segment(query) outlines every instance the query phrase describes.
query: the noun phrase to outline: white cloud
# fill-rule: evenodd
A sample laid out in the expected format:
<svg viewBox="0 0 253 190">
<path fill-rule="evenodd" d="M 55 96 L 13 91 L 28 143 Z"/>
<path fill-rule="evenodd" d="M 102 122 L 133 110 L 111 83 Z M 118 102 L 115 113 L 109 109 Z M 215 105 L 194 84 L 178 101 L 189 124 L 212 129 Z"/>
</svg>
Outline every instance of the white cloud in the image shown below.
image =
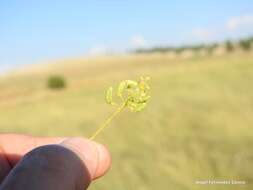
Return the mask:
<svg viewBox="0 0 253 190">
<path fill-rule="evenodd" d="M 243 16 L 234 17 L 228 20 L 227 25 L 226 25 L 228 30 L 232 31 L 236 30 L 240 28 L 246 27 L 253 26 L 253 15 L 241 15 Z"/>
<path fill-rule="evenodd" d="M 252 35 L 253 29 L 253 14 L 243 14 L 245 15 L 235 16 L 237 17 L 232 17 L 225 22 L 218 26 L 215 26 L 211 28 L 205 28 L 199 27 L 201 28 L 195 28 L 188 33 L 185 40 L 188 42 L 196 43 L 197 42 L 206 42 L 208 43 L 214 41 L 218 41 L 231 38 L 239 38 L 242 36 Z"/>
<path fill-rule="evenodd" d="M 109 53 L 110 52 L 109 48 L 104 45 L 95 45 L 97 46 L 93 46 L 88 52 L 88 54 L 94 56 L 101 55 L 105 55 Z"/>
<path fill-rule="evenodd" d="M 130 41 L 132 46 L 135 48 L 139 48 L 146 47 L 147 46 L 147 42 L 142 35 L 136 35 L 132 37 Z"/>
</svg>

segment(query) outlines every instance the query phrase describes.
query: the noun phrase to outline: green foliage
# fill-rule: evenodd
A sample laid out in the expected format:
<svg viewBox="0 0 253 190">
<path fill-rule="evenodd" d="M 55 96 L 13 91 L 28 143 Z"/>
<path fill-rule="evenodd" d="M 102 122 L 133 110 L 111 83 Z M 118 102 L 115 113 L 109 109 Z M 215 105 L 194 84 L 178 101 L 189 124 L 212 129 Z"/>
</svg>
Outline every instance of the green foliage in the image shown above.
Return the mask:
<svg viewBox="0 0 253 190">
<path fill-rule="evenodd" d="M 147 49 L 142 48 L 135 50 L 134 53 L 139 53 L 137 54 L 146 53 L 155 53 L 153 52 L 165 53 L 171 51 L 175 51 L 175 48 L 171 47 L 155 47 L 151 48 L 145 48 Z"/>
<path fill-rule="evenodd" d="M 48 79 L 47 84 L 48 88 L 53 89 L 61 89 L 66 87 L 66 83 L 64 77 L 57 75 L 53 75 L 55 76 L 50 76 Z"/>
<path fill-rule="evenodd" d="M 213 44 L 207 45 L 206 48 L 209 55 L 210 53 L 210 56 L 213 52 L 218 46 L 219 45 L 215 43 Z"/>
<path fill-rule="evenodd" d="M 226 49 L 229 53 L 230 52 L 234 50 L 234 46 L 232 42 L 228 40 L 227 42 L 226 40 L 225 47 L 226 45 Z"/>
<path fill-rule="evenodd" d="M 178 54 L 179 54 L 186 50 L 198 51 L 202 49 L 206 49 L 209 54 L 212 54 L 215 48 L 222 44 L 219 43 L 211 43 L 207 44 L 195 44 L 191 45 L 173 46 L 162 46 L 140 49 L 135 50 L 134 52 L 137 53 L 152 53 L 157 52 L 161 53 L 174 52 Z M 244 38 L 246 39 L 242 39 L 239 43 L 242 49 L 245 50 L 249 50 L 251 49 L 251 45 L 253 41 L 253 38 Z M 227 51 L 230 52 L 234 50 L 234 43 L 236 42 L 228 40 L 225 44 Z"/>
<path fill-rule="evenodd" d="M 251 42 L 253 41 L 249 40 L 241 40 L 239 43 L 242 49 L 246 51 L 250 50 L 251 48 Z"/>
</svg>

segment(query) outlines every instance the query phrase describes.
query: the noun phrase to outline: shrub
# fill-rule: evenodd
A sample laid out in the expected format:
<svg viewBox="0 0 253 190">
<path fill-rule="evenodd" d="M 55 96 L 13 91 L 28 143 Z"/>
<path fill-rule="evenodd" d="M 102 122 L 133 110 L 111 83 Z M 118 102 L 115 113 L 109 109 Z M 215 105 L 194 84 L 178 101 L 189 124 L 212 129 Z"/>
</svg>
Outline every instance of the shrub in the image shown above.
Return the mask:
<svg viewBox="0 0 253 190">
<path fill-rule="evenodd" d="M 226 41 L 226 45 L 225 43 L 226 49 L 229 53 L 230 52 L 234 50 L 234 47 L 231 41 Z"/>
<path fill-rule="evenodd" d="M 211 54 L 209 55 L 213 54 L 213 52 L 218 46 L 219 45 L 215 43 L 213 44 L 207 45 L 205 46 L 206 50 L 208 53 L 209 54 Z"/>
<path fill-rule="evenodd" d="M 53 89 L 61 89 L 66 87 L 66 83 L 64 77 L 55 75 L 54 76 L 50 76 L 48 79 L 47 84 L 48 88 Z"/>
<path fill-rule="evenodd" d="M 239 42 L 242 49 L 246 51 L 251 49 L 251 41 L 249 40 L 242 40 Z"/>
</svg>

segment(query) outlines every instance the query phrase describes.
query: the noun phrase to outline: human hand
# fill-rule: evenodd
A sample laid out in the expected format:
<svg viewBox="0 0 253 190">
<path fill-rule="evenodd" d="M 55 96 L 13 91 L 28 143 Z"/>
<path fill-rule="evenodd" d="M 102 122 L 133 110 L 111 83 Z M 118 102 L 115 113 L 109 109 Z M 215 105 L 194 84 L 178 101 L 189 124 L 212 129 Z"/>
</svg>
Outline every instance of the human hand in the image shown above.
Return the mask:
<svg viewBox="0 0 253 190">
<path fill-rule="evenodd" d="M 0 134 L 0 190 L 71 190 L 83 190 L 87 188 L 91 181 L 105 174 L 110 167 L 111 161 L 108 150 L 102 145 L 83 138 L 48 138 L 34 137 L 22 135 L 10 134 Z"/>
</svg>

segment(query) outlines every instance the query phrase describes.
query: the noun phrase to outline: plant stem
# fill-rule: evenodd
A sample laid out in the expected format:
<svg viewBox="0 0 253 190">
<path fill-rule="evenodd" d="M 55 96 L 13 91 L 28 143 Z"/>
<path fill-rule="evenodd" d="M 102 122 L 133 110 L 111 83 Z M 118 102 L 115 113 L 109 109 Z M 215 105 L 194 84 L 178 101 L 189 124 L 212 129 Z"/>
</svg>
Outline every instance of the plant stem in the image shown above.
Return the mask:
<svg viewBox="0 0 253 190">
<path fill-rule="evenodd" d="M 120 112 L 124 111 L 123 110 L 126 106 L 126 102 L 125 102 L 119 107 L 118 108 L 118 109 L 109 116 L 106 120 L 95 132 L 89 139 L 92 140 L 102 131 L 103 131 L 103 129 L 107 127 L 114 117 L 115 118 Z"/>
</svg>

